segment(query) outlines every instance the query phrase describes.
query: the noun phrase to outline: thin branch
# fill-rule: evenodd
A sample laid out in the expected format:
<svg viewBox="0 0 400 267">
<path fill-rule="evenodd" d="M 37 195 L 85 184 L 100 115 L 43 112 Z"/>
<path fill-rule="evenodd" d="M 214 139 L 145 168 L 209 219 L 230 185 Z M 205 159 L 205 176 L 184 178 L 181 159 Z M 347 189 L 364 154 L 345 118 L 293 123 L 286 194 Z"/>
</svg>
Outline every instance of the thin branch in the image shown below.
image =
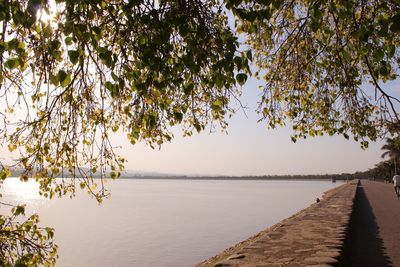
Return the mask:
<svg viewBox="0 0 400 267">
<path fill-rule="evenodd" d="M 366 55 L 365 58 L 365 60 L 370 74 L 376 87 L 387 100 L 388 101 L 395 116 L 398 122 L 400 122 L 400 120 L 398 116 L 392 100 L 393 99 L 400 103 L 400 100 L 392 96 L 387 94 L 380 86 L 374 75 L 368 59 Z"/>
</svg>

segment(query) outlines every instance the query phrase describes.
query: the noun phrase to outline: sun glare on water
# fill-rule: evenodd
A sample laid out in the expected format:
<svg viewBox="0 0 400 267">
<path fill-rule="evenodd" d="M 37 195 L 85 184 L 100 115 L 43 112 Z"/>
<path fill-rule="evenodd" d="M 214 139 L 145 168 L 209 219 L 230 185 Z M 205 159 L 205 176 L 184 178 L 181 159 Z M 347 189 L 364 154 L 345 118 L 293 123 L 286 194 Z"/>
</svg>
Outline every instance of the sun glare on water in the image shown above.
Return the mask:
<svg viewBox="0 0 400 267">
<path fill-rule="evenodd" d="M 6 200 L 19 203 L 24 203 L 39 199 L 45 199 L 39 195 L 39 186 L 37 182 L 33 180 L 27 182 L 23 182 L 18 178 L 7 178 L 3 183 L 0 189 L 3 196 L 3 200 Z"/>
</svg>

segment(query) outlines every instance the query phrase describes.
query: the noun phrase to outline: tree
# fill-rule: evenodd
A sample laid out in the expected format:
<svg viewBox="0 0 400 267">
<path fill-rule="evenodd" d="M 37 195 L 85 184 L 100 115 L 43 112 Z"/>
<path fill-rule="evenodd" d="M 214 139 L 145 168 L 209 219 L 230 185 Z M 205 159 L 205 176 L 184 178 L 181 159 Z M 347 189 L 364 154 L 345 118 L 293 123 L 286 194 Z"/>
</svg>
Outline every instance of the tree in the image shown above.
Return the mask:
<svg viewBox="0 0 400 267">
<path fill-rule="evenodd" d="M 108 138 L 110 133 L 120 129 L 125 132 L 132 143 L 142 140 L 154 147 L 172 139 L 171 126 L 183 123 L 185 134 L 190 135 L 193 130 L 202 131 L 211 119 L 225 126 L 225 115 L 233 110 L 228 105 L 230 98 L 236 94 L 235 85 L 244 83 L 249 69 L 246 54 L 239 52 L 237 39 L 227 26 L 225 17 L 214 11 L 208 5 L 214 3 L 167 1 L 158 3 L 150 1 L 58 1 L 53 7 L 46 1 L 3 1 L 0 16 L 2 26 L 0 48 L 1 56 L 0 61 L 2 97 L 7 112 L 12 113 L 17 107 L 19 111 L 17 119 L 10 122 L 11 115 L 2 113 L 1 138 L 7 142 L 10 151 L 18 150 L 21 154 L 18 163 L 26 169 L 25 178 L 32 175 L 41 181 L 41 193 L 51 195 L 61 195 L 71 191 L 73 187 L 53 185 L 53 177 L 66 175 L 87 177 L 96 172 L 115 178 L 123 167 L 124 160 L 115 155 Z M 91 191 L 90 181 L 83 179 L 81 185 Z M 100 200 L 105 191 L 93 192 Z M 106 173 L 106 166 L 111 166 L 111 173 Z M 80 166 L 87 166 L 89 171 L 84 171 Z M 54 19 L 46 20 L 44 16 L 50 16 Z"/>
<path fill-rule="evenodd" d="M 242 1 L 238 0 L 225 0 L 226 4 L 237 17 L 237 30 L 245 35 L 248 44 L 254 51 L 255 61 L 265 82 L 264 91 L 259 110 L 263 117 L 272 128 L 290 121 L 295 133 L 293 137 L 294 142 L 298 137 L 339 134 L 348 139 L 351 134 L 356 141 L 360 141 L 362 147 L 368 147 L 368 139 L 375 140 L 389 129 L 398 131 L 399 119 L 396 108 L 400 101 L 383 87 L 383 83 L 397 78 L 400 59 L 398 48 L 400 39 L 400 2 L 396 0 L 387 1 L 369 0 L 364 1 L 276 0 Z M 367 81 L 371 83 L 370 87 L 361 86 Z"/>
<path fill-rule="evenodd" d="M 23 0 L 19 1 L 0 1 L 0 93 L 1 104 L 0 140 L 11 152 L 18 153 L 15 165 L 25 168 L 20 180 L 35 179 L 40 185 L 40 193 L 46 197 L 74 195 L 76 182 L 82 188 L 88 190 L 99 202 L 108 194 L 102 183 L 105 177 L 117 178 L 124 165 L 124 159 L 115 154 L 108 137 L 112 132 L 123 131 L 133 144 L 138 141 L 145 141 L 151 146 L 156 146 L 172 139 L 171 127 L 181 123 L 185 135 L 191 135 L 193 131 L 203 131 L 208 124 L 226 126 L 225 117 L 234 111 L 229 103 L 239 92 L 236 86 L 244 84 L 250 71 L 248 53 L 239 51 L 239 44 L 236 37 L 227 25 L 227 17 L 223 15 L 217 1 L 112 1 L 106 0 L 72 1 Z M 56 251 L 52 241 L 52 229 L 37 227 L 38 218 L 34 217 L 21 224 L 15 218 L 23 213 L 23 206 L 13 208 L 10 216 L 0 215 L 0 249 L 1 265 L 51 265 L 55 263 Z M 0 174 L 1 182 L 9 175 L 5 165 Z M 92 178 L 93 173 L 99 174 L 102 178 L 97 185 Z M 55 177 L 72 177 L 56 181 Z"/>
<path fill-rule="evenodd" d="M 240 87 L 251 73 L 249 62 L 257 65 L 259 75 L 265 82 L 264 91 L 259 110 L 271 128 L 290 121 L 295 132 L 294 138 L 327 134 L 341 134 L 348 139 L 351 134 L 364 147 L 388 130 L 396 131 L 400 125 L 395 107 L 398 100 L 385 91 L 381 83 L 396 78 L 399 59 L 398 49 L 400 26 L 399 2 L 371 0 L 362 1 L 276 0 L 224 0 L 191 0 L 131 1 L 89 0 L 82 1 L 60 0 L 51 3 L 47 0 L 0 1 L 0 99 L 1 103 L 0 142 L 17 155 L 15 165 L 25 168 L 20 180 L 34 179 L 40 183 L 40 193 L 47 197 L 73 195 L 77 185 L 91 193 L 99 202 L 108 194 L 102 183 L 106 177 L 117 178 L 126 161 L 115 154 L 108 136 L 117 131 L 123 131 L 132 143 L 143 141 L 154 147 L 172 139 L 171 128 L 181 124 L 185 135 L 204 130 L 207 125 L 226 127 L 226 119 L 235 110 L 230 103 L 240 94 Z M 54 264 L 56 251 L 52 241 L 52 228 L 38 228 L 36 216 L 25 224 L 17 223 L 16 216 L 23 214 L 23 206 L 15 207 L 9 217 L 0 214 L 0 248 L 11 253 L 2 254 L 3 265 L 27 264 Z M 232 12 L 236 18 L 237 34 L 228 27 L 228 12 Z M 237 33 L 242 33 L 249 47 L 239 45 Z M 370 80 L 374 89 L 370 91 L 361 86 L 364 80 Z M 0 174 L 1 182 L 9 175 L 8 167 L 4 166 Z M 91 177 L 96 173 L 102 177 L 97 184 Z M 9 243 L 11 234 L 22 238 Z M 60 181 L 54 177 L 72 177 Z"/>
<path fill-rule="evenodd" d="M 400 138 L 398 137 L 394 137 L 396 138 L 387 138 L 386 140 L 386 144 L 382 146 L 381 150 L 387 150 L 381 155 L 383 159 L 384 158 L 387 156 L 392 160 L 393 160 L 394 166 L 394 174 L 397 174 L 397 160 L 400 156 Z"/>
<path fill-rule="evenodd" d="M 54 234 L 54 229 L 49 227 L 38 227 L 39 220 L 39 216 L 35 214 L 30 216 L 29 218 L 22 222 L 20 221 L 25 211 L 25 206 L 13 206 L 10 216 L 0 215 L 0 266 L 8 267 L 9 266 L 36 266 L 40 265 L 47 266 L 51 266 L 55 264 L 57 256 L 57 245 L 55 245 L 53 240 Z M 11 205 L 6 203 L 0 203 L 4 205 Z"/>
<path fill-rule="evenodd" d="M 374 177 L 375 179 L 379 179 L 385 181 L 391 182 L 391 178 L 393 173 L 393 168 L 394 166 L 392 161 L 391 160 L 389 161 L 383 161 L 375 165 L 376 166 L 372 169 L 367 171 L 364 175 L 364 177 Z"/>
</svg>

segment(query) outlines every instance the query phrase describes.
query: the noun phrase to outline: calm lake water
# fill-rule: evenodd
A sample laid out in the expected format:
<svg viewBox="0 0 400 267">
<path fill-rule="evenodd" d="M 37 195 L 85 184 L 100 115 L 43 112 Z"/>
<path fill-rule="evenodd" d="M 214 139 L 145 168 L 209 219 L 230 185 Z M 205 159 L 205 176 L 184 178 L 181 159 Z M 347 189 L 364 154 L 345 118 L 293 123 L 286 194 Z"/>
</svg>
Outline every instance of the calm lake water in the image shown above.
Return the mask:
<svg viewBox="0 0 400 267">
<path fill-rule="evenodd" d="M 152 266 L 192 266 L 270 226 L 306 207 L 312 203 L 326 191 L 341 184 L 327 181 L 287 181 L 177 180 L 152 180 L 130 179 L 111 181 L 106 186 L 112 190 L 112 197 L 99 206 L 95 201 L 85 194 L 80 194 L 74 199 L 67 198 L 50 200 L 43 199 L 37 193 L 35 183 L 21 183 L 17 178 L 10 178 L 5 181 L 1 190 L 3 197 L 2 201 L 10 201 L 14 203 L 27 203 L 27 214 L 35 212 L 40 215 L 42 225 L 54 227 L 60 256 L 57 266 L 115 266 L 136 266 L 141 267 Z"/>
</svg>

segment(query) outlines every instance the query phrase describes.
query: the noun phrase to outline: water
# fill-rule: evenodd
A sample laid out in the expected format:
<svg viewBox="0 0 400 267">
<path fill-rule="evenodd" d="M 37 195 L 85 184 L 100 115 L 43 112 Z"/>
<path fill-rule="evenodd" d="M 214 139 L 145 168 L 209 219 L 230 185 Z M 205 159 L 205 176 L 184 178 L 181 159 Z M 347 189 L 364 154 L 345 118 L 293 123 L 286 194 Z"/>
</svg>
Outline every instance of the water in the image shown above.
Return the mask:
<svg viewBox="0 0 400 267">
<path fill-rule="evenodd" d="M 35 182 L 21 183 L 18 179 L 10 178 L 5 181 L 1 190 L 3 194 L 3 201 L 11 201 L 15 203 L 27 203 L 27 213 L 37 212 L 40 216 L 42 225 L 54 227 L 60 256 L 57 266 L 116 266 L 172 266 L 192 266 L 276 223 L 313 203 L 324 191 L 339 185 L 326 181 L 273 181 L 161 180 L 118 180 L 106 184 L 112 191 L 111 199 L 107 200 L 100 206 L 86 194 L 80 194 L 74 199 L 67 198 L 50 200 L 43 199 L 37 194 Z"/>
</svg>

